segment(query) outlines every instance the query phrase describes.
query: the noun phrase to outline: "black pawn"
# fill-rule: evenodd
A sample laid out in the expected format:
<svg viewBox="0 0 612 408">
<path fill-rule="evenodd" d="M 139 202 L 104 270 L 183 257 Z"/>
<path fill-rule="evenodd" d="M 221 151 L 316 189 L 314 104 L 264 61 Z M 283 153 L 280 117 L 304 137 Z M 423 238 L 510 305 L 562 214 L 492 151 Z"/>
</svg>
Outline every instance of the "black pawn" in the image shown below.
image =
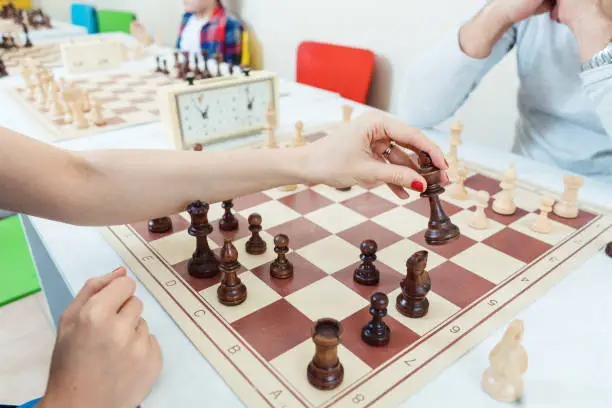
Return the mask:
<svg viewBox="0 0 612 408">
<path fill-rule="evenodd" d="M 373 240 L 369 239 L 362 242 L 360 247 L 361 251 L 360 259 L 363 260 L 361 264 L 354 272 L 354 281 L 359 284 L 370 286 L 379 284 L 380 274 L 378 270 L 373 264 L 376 259 L 377 243 Z"/>
<path fill-rule="evenodd" d="M 609 242 L 606 247 L 606 248 L 605 252 L 607 256 L 612 258 L 612 242 Z"/>
<path fill-rule="evenodd" d="M 8 76 L 9 74 L 6 68 L 4 61 L 0 57 L 0 78 L 2 78 Z"/>
<path fill-rule="evenodd" d="M 241 69 L 244 75 L 244 76 L 249 77 L 251 72 L 251 68 L 248 66 L 242 66 Z"/>
<path fill-rule="evenodd" d="M 387 315 L 387 309 L 389 301 L 388 296 L 383 293 L 377 292 L 372 295 L 371 300 L 371 307 L 369 311 L 372 316 L 372 320 L 362 328 L 362 340 L 369 345 L 378 347 L 385 346 L 389 343 L 391 333 L 390 329 L 382 319 Z"/>
<path fill-rule="evenodd" d="M 259 234 L 262 229 L 261 225 L 262 219 L 260 215 L 256 213 L 249 215 L 248 221 L 249 225 L 249 230 L 251 231 L 252 235 L 246 243 L 245 248 L 247 253 L 253 255 L 260 255 L 266 252 L 267 248 L 267 244 L 261 237 Z"/>
<path fill-rule="evenodd" d="M 231 210 L 233 207 L 233 200 L 226 200 L 228 201 L 223 201 L 222 206 L 225 211 L 223 215 L 220 220 L 219 225 L 220 230 L 225 231 L 234 231 L 238 229 L 238 221 L 232 213 Z"/>
<path fill-rule="evenodd" d="M 29 30 L 27 26 L 28 25 L 23 24 L 23 30 L 26 40 L 25 45 L 23 45 L 27 48 L 31 48 L 33 45 L 30 38 L 29 34 Z"/>
<path fill-rule="evenodd" d="M 293 276 L 293 266 L 291 262 L 286 258 L 286 255 L 289 251 L 289 240 L 287 236 L 283 234 L 275 235 L 274 242 L 275 247 L 274 250 L 278 255 L 277 259 L 272 262 L 270 266 L 270 273 L 272 277 L 279 279 L 287 279 Z"/>
<path fill-rule="evenodd" d="M 148 228 L 149 232 L 154 233 L 164 233 L 169 232 L 172 228 L 172 220 L 168 217 L 163 217 L 154 219 L 148 221 Z"/>
<path fill-rule="evenodd" d="M 164 59 L 163 64 L 163 72 L 165 75 L 169 75 L 170 72 L 168 68 L 168 64 L 167 60 Z"/>
<path fill-rule="evenodd" d="M 189 86 L 193 86 L 196 78 L 195 77 L 193 73 L 189 73 L 186 78 L 186 80 Z"/>
<path fill-rule="evenodd" d="M 210 248 L 208 242 L 208 235 L 214 230 L 208 221 L 209 204 L 196 201 L 188 206 L 187 210 L 191 218 L 191 224 L 188 230 L 188 234 L 196 238 L 196 249 L 188 263 L 188 271 L 190 275 L 199 278 L 211 278 L 215 276 L 219 273 L 219 261 Z"/>
<path fill-rule="evenodd" d="M 229 73 L 230 75 L 234 75 L 234 72 L 235 66 L 233 61 L 230 61 L 229 66 Z"/>
<path fill-rule="evenodd" d="M 235 306 L 244 302 L 247 297 L 247 289 L 238 276 L 237 272 L 240 267 L 238 260 L 238 251 L 232 243 L 230 239 L 225 239 L 224 244 L 221 250 L 220 259 L 221 261 L 220 268 L 223 273 L 222 279 L 217 291 L 218 299 L 223 305 L 230 306 Z"/>
<path fill-rule="evenodd" d="M 161 64 L 161 58 L 158 56 L 156 56 L 156 67 L 155 72 L 162 73 L 163 73 L 163 70 Z"/>
<path fill-rule="evenodd" d="M 197 53 L 193 55 L 194 61 L 194 68 L 193 72 L 195 76 L 195 78 L 199 80 L 203 78 L 203 77 L 202 73 L 199 67 L 199 62 L 198 55 Z"/>
</svg>

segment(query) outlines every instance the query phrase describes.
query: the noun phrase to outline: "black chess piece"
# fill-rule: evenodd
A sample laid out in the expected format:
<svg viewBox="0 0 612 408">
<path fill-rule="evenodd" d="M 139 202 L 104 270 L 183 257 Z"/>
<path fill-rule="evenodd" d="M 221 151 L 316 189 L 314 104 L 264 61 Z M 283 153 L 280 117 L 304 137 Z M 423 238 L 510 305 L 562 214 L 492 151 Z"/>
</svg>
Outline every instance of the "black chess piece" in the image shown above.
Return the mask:
<svg viewBox="0 0 612 408">
<path fill-rule="evenodd" d="M 605 252 L 608 257 L 612 258 L 612 242 L 609 242 L 606 246 Z"/>
<path fill-rule="evenodd" d="M 362 328 L 362 340 L 369 345 L 377 347 L 385 346 L 390 342 L 391 331 L 387 324 L 382 320 L 387 314 L 387 309 L 389 301 L 388 296 L 380 291 L 371 295 L 371 306 L 369 311 L 372 316 L 372 320 Z"/>
<path fill-rule="evenodd" d="M 254 213 L 249 216 L 248 221 L 249 225 L 249 229 L 253 235 L 247 241 L 245 245 L 245 249 L 248 254 L 255 255 L 260 255 L 266 252 L 267 248 L 267 243 L 263 240 L 259 234 L 262 229 L 261 225 L 262 221 L 261 215 Z"/>
<path fill-rule="evenodd" d="M 161 64 L 161 60 L 160 56 L 156 56 L 155 61 L 156 59 L 156 67 L 155 72 L 159 73 L 163 73 L 163 70 Z"/>
<path fill-rule="evenodd" d="M 219 222 L 219 226 L 220 230 L 225 231 L 234 231 L 238 230 L 239 224 L 238 226 L 238 221 L 232 213 L 231 210 L 233 207 L 233 200 L 226 200 L 228 201 L 223 201 L 222 206 L 225 211 Z"/>
<path fill-rule="evenodd" d="M 354 272 L 354 281 L 359 284 L 371 286 L 379 284 L 380 273 L 373 263 L 376 259 L 377 243 L 373 240 L 369 239 L 362 242 L 360 246 L 361 252 L 360 258 L 362 262 L 358 268 Z"/>
<path fill-rule="evenodd" d="M 222 67 L 223 58 L 222 54 L 219 52 L 218 51 L 215 55 L 215 60 L 217 64 L 217 77 L 221 77 L 222 76 L 221 65 Z"/>
<path fill-rule="evenodd" d="M 421 151 L 418 157 L 419 167 L 419 172 L 426 181 L 427 187 L 423 193 L 421 193 L 421 197 L 429 199 L 430 211 L 430 218 L 428 224 L 428 228 L 425 234 L 425 240 L 430 245 L 441 245 L 446 244 L 460 237 L 460 232 L 458 227 L 452 223 L 451 219 L 445 213 L 439 197 L 445 190 L 440 184 L 440 169 L 434 166 L 431 158 L 428 153 Z"/>
<path fill-rule="evenodd" d="M 338 356 L 338 349 L 343 333 L 343 327 L 340 321 L 330 318 L 316 320 L 311 337 L 315 347 L 315 352 L 313 357 L 307 367 L 307 378 L 310 384 L 314 387 L 321 390 L 331 390 L 336 388 L 342 384 L 344 379 L 344 367 Z"/>
<path fill-rule="evenodd" d="M 194 68 L 193 72 L 196 79 L 199 80 L 203 79 L 202 72 L 199 67 L 199 60 L 198 55 L 196 52 L 193 56 L 194 64 Z"/>
<path fill-rule="evenodd" d="M 224 244 L 221 250 L 220 259 L 220 268 L 223 273 L 221 283 L 217 290 L 218 299 L 223 305 L 230 306 L 235 306 L 244 302 L 247 297 L 247 288 L 241 281 L 237 274 L 240 265 L 238 261 L 238 251 L 232 243 L 230 239 L 225 239 Z"/>
<path fill-rule="evenodd" d="M 172 228 L 172 221 L 170 217 L 162 217 L 160 218 L 156 218 L 148 221 L 148 228 L 149 232 L 154 233 L 164 233 L 169 232 Z"/>
<path fill-rule="evenodd" d="M 212 78 L 212 74 L 210 72 L 208 67 L 208 63 L 209 55 L 207 50 L 203 50 L 201 54 L 202 54 L 202 58 L 204 66 L 203 75 L 203 79 L 207 79 Z"/>
<path fill-rule="evenodd" d="M 419 251 L 412 255 L 407 261 L 406 265 L 407 269 L 407 273 L 400 283 L 401 293 L 397 296 L 396 303 L 396 307 L 399 312 L 407 317 L 416 318 L 420 318 L 428 314 L 429 302 L 426 297 L 431 289 L 431 282 L 429 274 L 426 270 L 426 266 L 428 258 L 428 251 Z"/>
<path fill-rule="evenodd" d="M 3 78 L 8 76 L 9 74 L 6 67 L 4 62 L 2 58 L 0 56 L 0 78 Z"/>
<path fill-rule="evenodd" d="M 244 66 L 241 66 L 241 70 L 244 75 L 244 76 L 249 77 L 251 72 L 251 67 L 246 65 L 242 65 Z"/>
<path fill-rule="evenodd" d="M 208 241 L 208 236 L 214 230 L 208 221 L 209 204 L 196 201 L 188 206 L 187 210 L 191 218 L 191 224 L 188 230 L 189 235 L 196 237 L 196 249 L 192 257 L 188 262 L 188 271 L 190 275 L 199 278 L 211 278 L 215 276 L 219 273 L 219 261 L 209 246 Z"/>
<path fill-rule="evenodd" d="M 24 23 L 23 26 L 23 30 L 26 40 L 25 45 L 23 45 L 27 48 L 31 48 L 33 45 L 30 38 L 29 34 L 29 30 L 27 26 Z"/>
<path fill-rule="evenodd" d="M 230 61 L 229 66 L 229 74 L 233 76 L 234 75 L 235 65 L 233 61 Z"/>
<path fill-rule="evenodd" d="M 168 63 L 166 59 L 164 59 L 163 62 L 163 74 L 168 75 L 169 75 L 170 72 L 168 68 Z"/>
<path fill-rule="evenodd" d="M 286 255 L 289 251 L 289 240 L 287 236 L 283 234 L 275 235 L 274 242 L 275 247 L 274 250 L 278 255 L 277 259 L 272 262 L 270 266 L 270 273 L 273 278 L 282 279 L 287 279 L 293 276 L 293 265 L 286 257 Z"/>
<path fill-rule="evenodd" d="M 186 80 L 189 86 L 193 86 L 196 78 L 194 74 L 192 73 L 188 73 L 186 77 Z"/>
</svg>

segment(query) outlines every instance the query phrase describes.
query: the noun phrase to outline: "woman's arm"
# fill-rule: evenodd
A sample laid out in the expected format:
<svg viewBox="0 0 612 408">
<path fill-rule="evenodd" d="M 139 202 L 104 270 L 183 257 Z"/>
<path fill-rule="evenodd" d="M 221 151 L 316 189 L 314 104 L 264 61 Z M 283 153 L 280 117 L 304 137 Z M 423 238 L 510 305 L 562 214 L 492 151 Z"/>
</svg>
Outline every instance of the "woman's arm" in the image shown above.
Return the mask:
<svg viewBox="0 0 612 408">
<path fill-rule="evenodd" d="M 252 150 L 248 149 L 214 152 L 147 150 L 119 150 L 72 152 L 33 140 L 5 129 L 0 130 L 0 208 L 73 224 L 90 225 L 113 225 L 150 219 L 184 211 L 189 203 L 196 200 L 212 203 L 283 185 L 324 183 L 335 186 L 341 186 L 381 181 L 407 188 L 425 186 L 425 182 L 402 157 L 395 165 L 383 163 L 379 156 L 391 140 L 429 152 L 437 166 L 446 169 L 442 152 L 419 131 L 377 112 L 370 112 L 315 143 L 301 148 Z"/>
</svg>

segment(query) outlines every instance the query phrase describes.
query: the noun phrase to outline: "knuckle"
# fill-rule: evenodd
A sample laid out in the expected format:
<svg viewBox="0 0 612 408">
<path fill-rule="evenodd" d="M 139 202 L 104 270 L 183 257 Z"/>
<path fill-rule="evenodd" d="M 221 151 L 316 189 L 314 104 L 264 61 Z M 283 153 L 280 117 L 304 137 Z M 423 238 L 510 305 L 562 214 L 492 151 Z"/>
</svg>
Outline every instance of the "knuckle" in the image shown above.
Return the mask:
<svg viewBox="0 0 612 408">
<path fill-rule="evenodd" d="M 99 278 L 89 278 L 85 283 L 84 288 L 90 290 L 92 290 L 98 287 L 100 280 Z"/>
<path fill-rule="evenodd" d="M 99 306 L 94 303 L 84 306 L 79 313 L 79 322 L 89 326 L 97 326 L 103 320 L 104 314 L 102 310 Z"/>
<path fill-rule="evenodd" d="M 396 185 L 403 186 L 406 184 L 406 177 L 404 172 L 400 170 L 394 170 L 392 174 L 391 181 L 391 183 Z"/>
</svg>

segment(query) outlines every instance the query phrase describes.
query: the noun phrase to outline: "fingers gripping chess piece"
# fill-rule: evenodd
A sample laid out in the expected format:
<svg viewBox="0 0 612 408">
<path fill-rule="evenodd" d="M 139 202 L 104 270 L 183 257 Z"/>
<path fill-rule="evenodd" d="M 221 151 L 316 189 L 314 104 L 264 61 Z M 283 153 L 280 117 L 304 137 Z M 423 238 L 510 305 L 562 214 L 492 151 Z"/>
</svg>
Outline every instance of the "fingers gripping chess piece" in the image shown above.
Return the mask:
<svg viewBox="0 0 612 408">
<path fill-rule="evenodd" d="M 262 221 L 261 215 L 254 213 L 249 216 L 248 221 L 249 225 L 249 229 L 253 235 L 247 241 L 245 245 L 245 249 L 248 254 L 255 255 L 260 255 L 266 252 L 267 248 L 266 242 L 261 238 L 260 233 L 262 229 L 261 225 Z"/>
<path fill-rule="evenodd" d="M 378 284 L 380 277 L 380 271 L 373 265 L 376 260 L 377 243 L 373 240 L 369 239 L 362 242 L 360 246 L 361 253 L 360 258 L 362 262 L 358 268 L 354 272 L 353 278 L 356 283 L 369 286 L 376 285 Z"/>
<path fill-rule="evenodd" d="M 500 185 L 503 190 L 499 193 L 494 202 L 492 207 L 495 212 L 502 215 L 511 215 L 515 213 L 517 209 L 514 199 L 514 194 L 515 184 L 517 177 L 515 167 L 512 164 L 506 173 Z"/>
<path fill-rule="evenodd" d="M 233 207 L 233 200 L 227 200 L 222 202 L 222 206 L 224 210 L 224 213 L 219 222 L 219 226 L 220 230 L 225 231 L 234 231 L 238 230 L 239 224 L 237 219 L 231 211 Z"/>
<path fill-rule="evenodd" d="M 523 393 L 523 381 L 522 376 L 527 371 L 528 365 L 528 357 L 524 348 L 521 343 L 524 332 L 524 323 L 520 320 L 515 320 L 509 326 L 500 342 L 494 347 L 489 356 L 490 365 L 483 374 L 482 381 L 482 386 L 487 393 L 492 397 L 497 400 L 505 402 L 514 402 L 520 399 Z"/>
<path fill-rule="evenodd" d="M 223 274 L 222 280 L 217 292 L 218 298 L 221 303 L 227 306 L 234 306 L 243 303 L 247 297 L 247 288 L 237 276 L 237 272 L 240 267 L 238 260 L 238 251 L 232 243 L 230 239 L 225 239 L 224 244 L 221 250 L 220 261 L 221 261 L 220 268 Z"/>
<path fill-rule="evenodd" d="M 407 273 L 400 283 L 401 292 L 396 299 L 396 309 L 403 315 L 413 318 L 420 318 L 425 316 L 428 312 L 429 306 L 429 302 L 426 297 L 431 289 L 431 282 L 429 274 L 426 270 L 428 255 L 428 251 L 419 251 L 412 255 L 407 261 L 406 265 L 407 269 Z"/>
<path fill-rule="evenodd" d="M 489 221 L 486 215 L 485 211 L 488 205 L 490 198 L 490 194 L 486 191 L 482 190 L 477 193 L 476 209 L 474 213 L 473 217 L 469 225 L 473 228 L 478 229 L 487 229 L 489 226 Z"/>
<path fill-rule="evenodd" d="M 289 251 L 289 240 L 287 236 L 283 234 L 275 235 L 274 242 L 275 247 L 274 250 L 277 255 L 277 259 L 272 262 L 270 266 L 270 273 L 273 278 L 282 279 L 287 279 L 293 276 L 293 264 L 287 259 L 286 255 Z"/>
<path fill-rule="evenodd" d="M 313 329 L 312 335 L 312 339 L 315 345 L 315 353 L 307 368 L 307 377 L 310 384 L 314 387 L 321 390 L 329 390 L 337 388 L 343 381 L 344 377 L 344 368 L 338 357 L 338 348 L 343 330 L 341 323 L 337 320 L 329 318 L 317 320 Z"/>
<path fill-rule="evenodd" d="M 430 218 L 428 224 L 428 228 L 425 234 L 425 240 L 430 245 L 442 245 L 459 238 L 460 234 L 459 228 L 451 222 L 450 218 L 445 213 L 439 197 L 445 190 L 440 184 L 440 170 L 434 166 L 429 154 L 423 151 L 419 155 L 419 173 L 423 176 L 427 183 L 427 187 L 425 191 L 421 193 L 421 197 L 425 197 L 429 199 L 430 211 Z"/>
<path fill-rule="evenodd" d="M 387 295 L 383 293 L 377 292 L 372 295 L 371 300 L 371 306 L 369 311 L 372 316 L 372 320 L 362 329 L 362 340 L 369 345 L 378 347 L 387 345 L 390 340 L 391 330 L 383 320 L 383 319 L 387 314 L 387 309 L 389 301 Z"/>
<path fill-rule="evenodd" d="M 209 246 L 208 241 L 208 236 L 214 230 L 208 221 L 209 204 L 199 201 L 195 201 L 188 206 L 187 210 L 191 218 L 191 224 L 188 230 L 188 234 L 196 238 L 196 249 L 188 263 L 188 271 L 190 275 L 199 278 L 211 278 L 215 276 L 219 273 L 219 261 Z"/>
<path fill-rule="evenodd" d="M 578 196 L 580 188 L 584 185 L 584 178 L 577 176 L 564 176 L 564 184 L 565 188 L 561 198 L 554 207 L 554 214 L 560 217 L 569 219 L 577 217 L 579 213 L 578 206 Z"/>
<path fill-rule="evenodd" d="M 549 218 L 549 213 L 553 210 L 553 205 L 555 201 L 553 197 L 547 195 L 543 197 L 540 210 L 540 213 L 537 219 L 531 226 L 532 230 L 539 233 L 546 234 L 550 233 L 552 230 L 552 224 Z"/>
</svg>

